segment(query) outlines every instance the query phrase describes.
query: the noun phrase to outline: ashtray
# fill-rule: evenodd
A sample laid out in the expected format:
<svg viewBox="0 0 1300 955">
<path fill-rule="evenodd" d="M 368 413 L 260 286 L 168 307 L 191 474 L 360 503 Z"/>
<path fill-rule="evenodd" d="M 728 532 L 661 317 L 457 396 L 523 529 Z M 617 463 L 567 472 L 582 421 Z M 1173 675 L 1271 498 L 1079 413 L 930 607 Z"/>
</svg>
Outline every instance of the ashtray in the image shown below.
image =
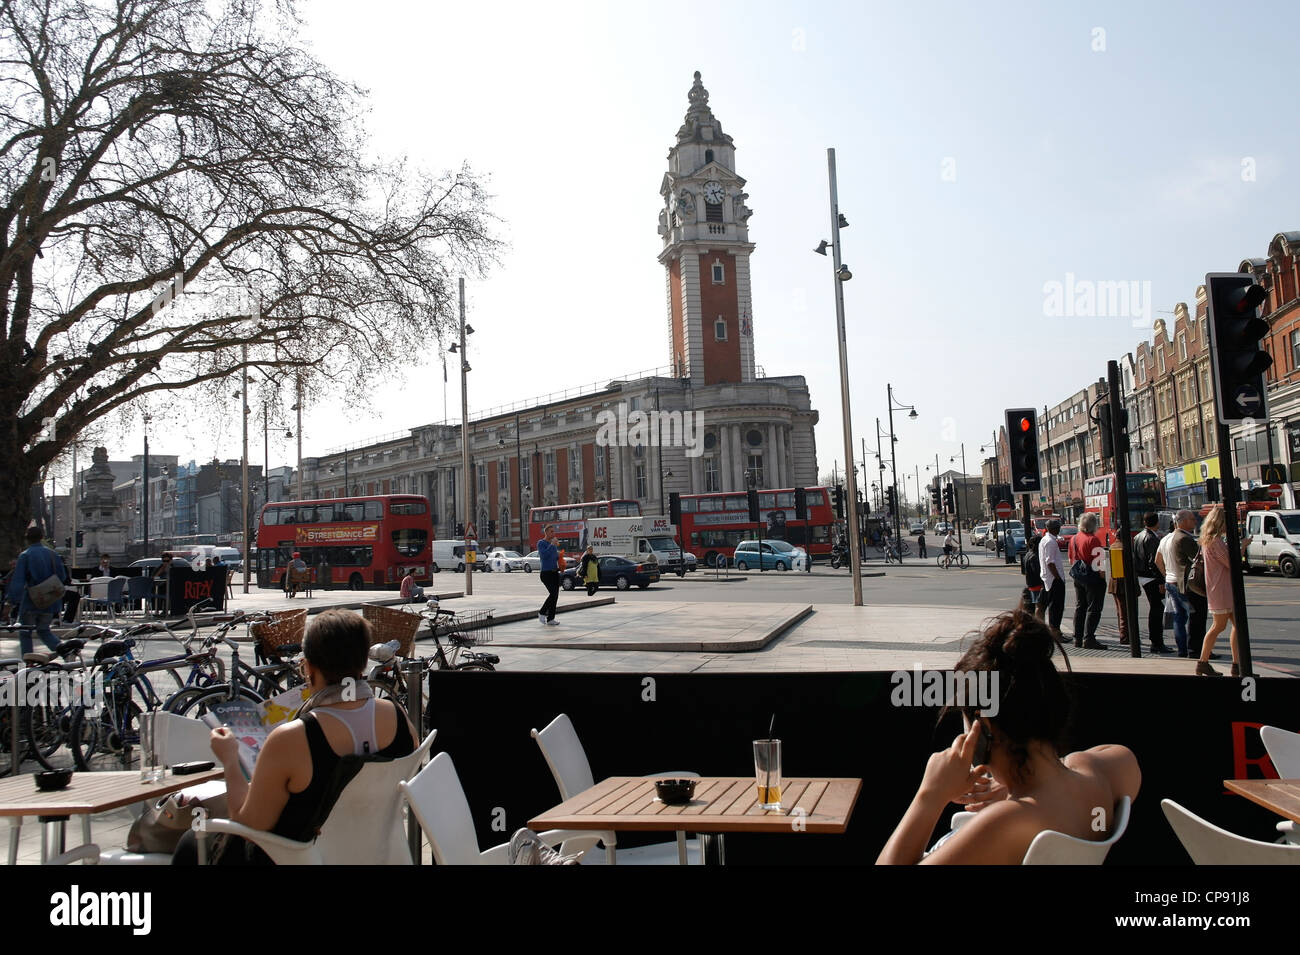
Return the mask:
<svg viewBox="0 0 1300 955">
<path fill-rule="evenodd" d="M 665 804 L 684 804 L 689 802 L 693 795 L 697 781 L 693 779 L 663 779 L 655 782 L 658 798 Z"/>
<path fill-rule="evenodd" d="M 73 775 L 72 770 L 64 770 L 42 771 L 35 774 L 37 789 L 43 791 L 56 791 L 66 788 L 69 784 Z"/>
</svg>

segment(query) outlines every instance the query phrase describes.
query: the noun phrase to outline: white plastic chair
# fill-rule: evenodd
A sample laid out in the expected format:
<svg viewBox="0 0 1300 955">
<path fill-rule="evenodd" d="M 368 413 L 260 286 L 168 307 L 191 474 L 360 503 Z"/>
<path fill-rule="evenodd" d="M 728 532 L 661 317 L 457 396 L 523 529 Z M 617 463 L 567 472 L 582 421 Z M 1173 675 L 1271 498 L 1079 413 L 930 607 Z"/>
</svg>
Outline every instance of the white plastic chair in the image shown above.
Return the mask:
<svg viewBox="0 0 1300 955">
<path fill-rule="evenodd" d="M 588 758 L 570 719 L 562 712 L 543 730 L 531 729 L 530 734 L 537 742 L 559 788 L 563 802 L 594 786 L 594 781 Z M 606 848 L 607 863 L 614 866 L 617 860 L 616 847 L 616 833 L 608 831 L 596 833 Z M 680 831 L 675 834 L 679 864 L 688 863 L 686 832 Z M 678 778 L 699 778 L 699 773 L 681 771 L 652 774 L 642 777 L 649 779 Z M 658 857 L 659 852 L 638 853 L 648 865 L 661 861 Z M 662 851 L 667 844 L 655 848 Z"/>
<path fill-rule="evenodd" d="M 483 851 L 479 849 L 472 813 L 450 755 L 444 752 L 437 755 L 412 780 L 400 784 L 403 795 L 429 843 L 437 865 L 508 865 L 509 844 L 505 843 Z M 600 838 L 598 833 L 558 830 L 552 830 L 538 834 L 543 841 L 552 847 L 561 842 L 560 853 L 570 854 L 592 848 Z"/>
<path fill-rule="evenodd" d="M 225 833 L 239 836 L 261 848 L 278 865 L 413 865 L 401 811 L 402 784 L 413 775 L 423 762 L 436 736 L 436 730 L 429 734 L 413 753 L 396 759 L 367 761 L 357 776 L 345 786 L 316 839 L 310 842 L 300 842 L 248 827 L 227 819 L 210 819 L 198 835 L 202 844 L 206 833 Z"/>
<path fill-rule="evenodd" d="M 1078 838 L 1053 830 L 1044 830 L 1036 835 L 1022 860 L 1021 865 L 1102 865 L 1112 846 L 1123 836 L 1127 828 L 1131 812 L 1131 800 L 1124 795 L 1115 806 L 1111 833 L 1106 840 L 1097 842 Z M 963 811 L 953 814 L 949 835 L 974 818 L 977 813 Z M 946 840 L 946 836 L 929 851 L 934 851 L 942 841 Z"/>
<path fill-rule="evenodd" d="M 1260 731 L 1261 738 L 1272 762 L 1280 777 L 1286 779 L 1300 779 L 1300 734 L 1295 733 L 1272 726 L 1263 726 Z M 1284 820 L 1277 823 L 1277 830 L 1287 842 L 1300 845 L 1300 826 L 1290 820 Z"/>
<path fill-rule="evenodd" d="M 211 729 L 204 721 L 159 710 L 154 713 L 157 754 L 160 763 L 165 766 L 174 766 L 182 763 L 208 760 L 216 762 L 210 746 Z M 123 849 L 101 851 L 98 863 L 108 865 L 171 865 L 172 853 L 138 853 Z M 182 795 L 204 799 L 224 792 L 224 781 L 214 780 L 182 790 Z"/>
<path fill-rule="evenodd" d="M 1300 845 L 1261 842 L 1234 834 L 1218 827 L 1192 813 L 1172 800 L 1163 799 L 1161 806 L 1173 830 L 1196 865 L 1300 865 Z"/>
</svg>

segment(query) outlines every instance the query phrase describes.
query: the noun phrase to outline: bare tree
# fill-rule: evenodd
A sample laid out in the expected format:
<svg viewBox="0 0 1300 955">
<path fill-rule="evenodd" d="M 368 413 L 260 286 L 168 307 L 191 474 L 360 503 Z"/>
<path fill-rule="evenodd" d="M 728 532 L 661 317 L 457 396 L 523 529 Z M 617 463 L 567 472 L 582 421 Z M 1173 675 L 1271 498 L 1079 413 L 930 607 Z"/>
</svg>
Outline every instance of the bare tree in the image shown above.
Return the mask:
<svg viewBox="0 0 1300 955">
<path fill-rule="evenodd" d="M 245 367 L 257 367 L 356 395 L 374 378 L 412 360 L 453 316 L 457 274 L 481 274 L 498 249 L 484 191 L 467 168 L 435 176 L 370 154 L 363 125 L 363 91 L 342 81 L 295 44 L 294 0 L 268 4 L 243 0 L 0 0 L 0 403 L 0 553 L 13 552 L 29 516 L 28 490 L 47 464 L 85 427 L 146 397 L 225 378 Z"/>
</svg>

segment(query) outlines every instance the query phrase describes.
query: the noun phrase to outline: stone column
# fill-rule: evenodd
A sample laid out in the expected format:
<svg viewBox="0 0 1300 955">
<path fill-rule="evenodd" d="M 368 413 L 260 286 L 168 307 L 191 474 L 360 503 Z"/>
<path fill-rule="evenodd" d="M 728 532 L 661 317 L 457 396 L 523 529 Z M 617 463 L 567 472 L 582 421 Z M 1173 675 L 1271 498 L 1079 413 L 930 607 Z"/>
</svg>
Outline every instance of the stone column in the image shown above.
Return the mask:
<svg viewBox="0 0 1300 955">
<path fill-rule="evenodd" d="M 723 491 L 734 490 L 732 483 L 733 478 L 732 463 L 730 427 L 724 424 L 718 427 L 719 442 L 718 447 L 719 471 L 719 489 Z"/>
<path fill-rule="evenodd" d="M 733 425 L 733 441 L 737 450 L 736 459 L 737 486 L 743 490 L 747 488 L 745 475 L 747 448 L 744 438 L 744 429 L 741 424 Z"/>
<path fill-rule="evenodd" d="M 770 421 L 766 428 L 767 434 L 764 452 L 764 459 L 767 482 L 767 486 L 775 488 L 783 487 L 779 458 L 776 445 L 776 425 Z"/>
<path fill-rule="evenodd" d="M 795 483 L 794 476 L 790 463 L 787 459 L 787 444 L 785 436 L 786 427 L 783 423 L 775 427 L 776 439 L 777 457 L 780 463 L 782 478 L 780 486 L 792 485 Z"/>
</svg>

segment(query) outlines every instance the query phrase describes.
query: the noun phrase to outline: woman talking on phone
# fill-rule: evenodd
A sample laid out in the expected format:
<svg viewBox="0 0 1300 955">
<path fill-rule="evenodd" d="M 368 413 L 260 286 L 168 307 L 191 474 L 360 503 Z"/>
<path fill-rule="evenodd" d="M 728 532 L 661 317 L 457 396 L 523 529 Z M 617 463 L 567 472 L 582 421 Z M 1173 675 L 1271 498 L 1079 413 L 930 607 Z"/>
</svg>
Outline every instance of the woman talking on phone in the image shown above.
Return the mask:
<svg viewBox="0 0 1300 955">
<path fill-rule="evenodd" d="M 988 671 L 989 685 L 997 697 L 996 715 L 984 716 L 974 707 L 964 711 L 969 729 L 957 736 L 951 747 L 931 755 L 912 803 L 878 858 L 877 864 L 964 864 L 1019 865 L 1037 834 L 1049 830 L 1091 841 L 1105 841 L 1113 822 L 1114 808 L 1123 796 L 1135 799 L 1142 779 L 1136 758 L 1125 746 L 1103 745 L 1061 757 L 1058 744 L 1069 717 L 1070 704 L 1063 682 L 1050 657 L 1057 644 L 1046 625 L 1031 615 L 1018 611 L 995 617 L 957 664 L 956 672 Z M 926 854 L 933 831 L 950 801 L 978 814 Z"/>
</svg>

